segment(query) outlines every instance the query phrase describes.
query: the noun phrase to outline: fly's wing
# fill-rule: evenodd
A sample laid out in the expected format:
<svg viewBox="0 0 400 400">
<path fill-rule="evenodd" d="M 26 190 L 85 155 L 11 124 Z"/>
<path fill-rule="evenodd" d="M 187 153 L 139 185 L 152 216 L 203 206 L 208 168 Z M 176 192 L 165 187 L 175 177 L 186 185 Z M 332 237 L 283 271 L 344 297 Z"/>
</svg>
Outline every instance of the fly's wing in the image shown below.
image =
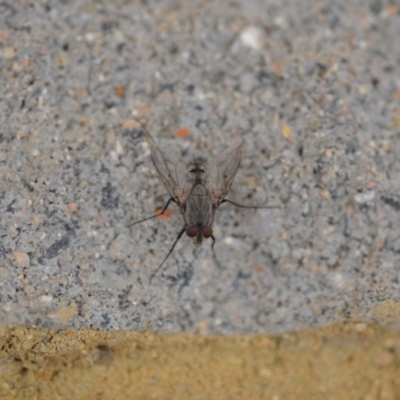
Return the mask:
<svg viewBox="0 0 400 400">
<path fill-rule="evenodd" d="M 150 140 L 151 156 L 154 164 L 167 190 L 171 196 L 177 203 L 180 206 L 185 203 L 190 191 L 190 186 L 187 179 L 189 178 L 186 165 L 184 163 L 176 161 L 177 162 L 172 161 L 166 157 L 165 153 L 161 151 L 150 136 Z"/>
<path fill-rule="evenodd" d="M 242 142 L 239 145 L 235 144 L 227 149 L 222 153 L 211 163 L 206 179 L 206 183 L 211 193 L 213 208 L 214 210 L 219 206 L 226 196 L 230 189 L 240 164 Z"/>
</svg>

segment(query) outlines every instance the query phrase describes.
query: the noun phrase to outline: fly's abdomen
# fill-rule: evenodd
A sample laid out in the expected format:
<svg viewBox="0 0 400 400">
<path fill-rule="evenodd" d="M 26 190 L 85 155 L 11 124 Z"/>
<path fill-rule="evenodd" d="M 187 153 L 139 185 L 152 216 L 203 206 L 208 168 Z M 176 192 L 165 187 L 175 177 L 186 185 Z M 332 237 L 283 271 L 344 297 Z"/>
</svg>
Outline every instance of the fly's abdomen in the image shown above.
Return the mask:
<svg viewBox="0 0 400 400">
<path fill-rule="evenodd" d="M 198 185 L 194 187 L 192 192 L 188 198 L 186 203 L 185 218 L 186 223 L 190 226 L 211 226 L 213 221 L 212 202 L 209 194 L 206 188 L 202 185 Z"/>
</svg>

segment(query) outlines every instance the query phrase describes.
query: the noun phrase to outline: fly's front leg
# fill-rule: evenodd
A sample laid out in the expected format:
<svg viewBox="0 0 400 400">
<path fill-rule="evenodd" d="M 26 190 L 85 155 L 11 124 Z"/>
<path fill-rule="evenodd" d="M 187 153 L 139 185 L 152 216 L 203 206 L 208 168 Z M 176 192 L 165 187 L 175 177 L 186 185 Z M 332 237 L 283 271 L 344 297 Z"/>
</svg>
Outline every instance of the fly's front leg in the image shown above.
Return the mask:
<svg viewBox="0 0 400 400">
<path fill-rule="evenodd" d="M 157 217 L 164 214 L 164 213 L 168 208 L 168 207 L 171 202 L 172 201 L 176 203 L 176 201 L 171 197 L 166 204 L 161 212 L 151 216 L 134 222 L 128 225 L 127 226 L 127 227 L 131 227 L 132 226 L 140 223 Z"/>
</svg>

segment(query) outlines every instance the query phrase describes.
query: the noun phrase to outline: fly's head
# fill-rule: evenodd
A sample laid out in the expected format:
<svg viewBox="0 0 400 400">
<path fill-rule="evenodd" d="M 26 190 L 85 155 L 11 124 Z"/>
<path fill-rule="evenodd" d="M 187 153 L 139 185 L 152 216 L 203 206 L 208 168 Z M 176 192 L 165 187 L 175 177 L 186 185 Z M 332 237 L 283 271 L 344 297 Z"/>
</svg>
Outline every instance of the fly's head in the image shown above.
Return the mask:
<svg viewBox="0 0 400 400">
<path fill-rule="evenodd" d="M 206 173 L 206 159 L 202 157 L 194 157 L 193 160 L 188 163 L 187 166 L 189 174 L 192 176 L 193 180 L 198 182 L 202 182 Z"/>
<path fill-rule="evenodd" d="M 200 246 L 203 240 L 203 239 L 207 239 L 211 237 L 213 233 L 212 228 L 209 226 L 204 226 L 199 224 L 197 225 L 187 226 L 185 231 L 188 237 L 193 238 L 195 246 Z"/>
</svg>

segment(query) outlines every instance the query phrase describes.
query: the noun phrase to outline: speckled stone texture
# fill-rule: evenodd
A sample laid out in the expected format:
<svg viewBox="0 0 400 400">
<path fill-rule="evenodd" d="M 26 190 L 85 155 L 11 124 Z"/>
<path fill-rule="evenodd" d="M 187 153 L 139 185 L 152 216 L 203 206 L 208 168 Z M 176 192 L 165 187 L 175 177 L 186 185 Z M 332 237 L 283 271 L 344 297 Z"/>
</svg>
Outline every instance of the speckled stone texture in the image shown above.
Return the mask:
<svg viewBox="0 0 400 400">
<path fill-rule="evenodd" d="M 400 8 L 388 1 L 227 1 L 221 2 L 172 2 L 19 1 L 0 3 L 0 307 L 0 320 L 37 327 L 55 327 L 115 329 L 127 328 L 152 331 L 218 333 L 277 332 L 316 326 L 342 319 L 370 319 L 381 301 L 399 302 L 400 230 L 400 91 L 399 66 Z M 178 209 L 166 220 L 157 219 L 127 228 L 128 223 L 153 213 L 169 199 L 154 167 L 138 121 L 145 121 L 160 147 L 178 157 L 188 157 L 195 150 L 214 157 L 234 140 L 245 139 L 241 166 L 228 198 L 244 204 L 280 204 L 282 209 L 243 210 L 224 204 L 217 212 L 214 227 L 219 268 L 207 242 L 197 250 L 189 238 L 183 237 L 160 273 L 150 283 L 148 278 L 167 253 L 183 223 Z"/>
</svg>

